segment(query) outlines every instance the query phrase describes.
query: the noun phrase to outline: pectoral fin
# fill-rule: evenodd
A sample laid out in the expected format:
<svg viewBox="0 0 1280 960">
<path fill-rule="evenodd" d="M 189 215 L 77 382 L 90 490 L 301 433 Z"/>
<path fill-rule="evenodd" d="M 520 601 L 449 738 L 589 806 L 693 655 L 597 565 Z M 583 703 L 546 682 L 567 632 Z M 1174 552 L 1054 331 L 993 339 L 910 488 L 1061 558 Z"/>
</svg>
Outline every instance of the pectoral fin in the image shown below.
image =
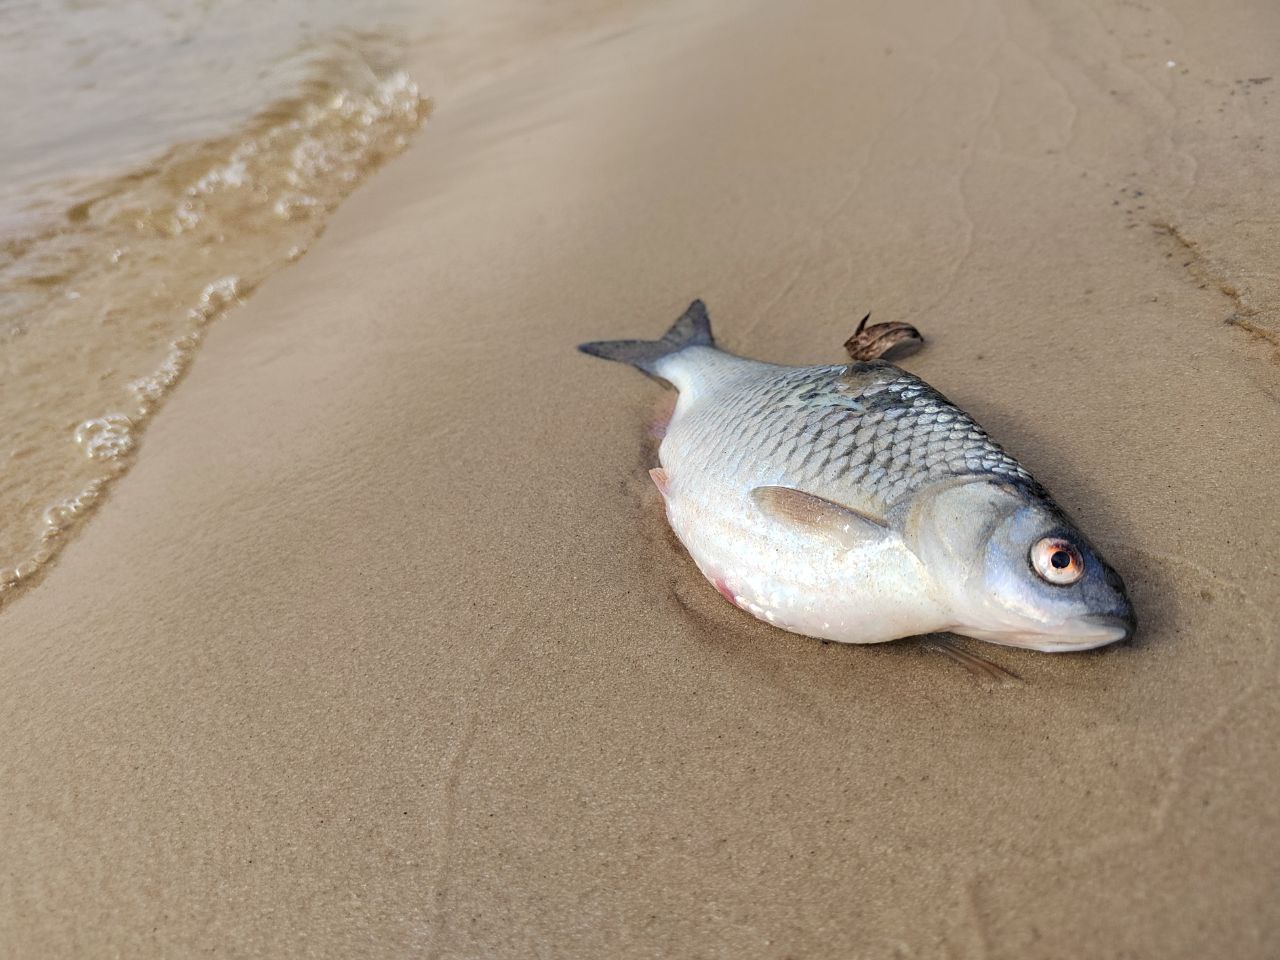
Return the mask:
<svg viewBox="0 0 1280 960">
<path fill-rule="evenodd" d="M 942 636 L 932 635 L 922 638 L 922 645 L 943 654 L 962 666 L 972 674 L 1001 683 L 1021 681 L 1017 675 L 988 659 L 959 647 L 954 641 Z"/>
<path fill-rule="evenodd" d="M 892 535 L 885 521 L 822 497 L 795 489 L 781 486 L 763 486 L 751 490 L 752 500 L 763 513 L 780 522 L 824 536 L 849 549 L 866 545 Z"/>
</svg>

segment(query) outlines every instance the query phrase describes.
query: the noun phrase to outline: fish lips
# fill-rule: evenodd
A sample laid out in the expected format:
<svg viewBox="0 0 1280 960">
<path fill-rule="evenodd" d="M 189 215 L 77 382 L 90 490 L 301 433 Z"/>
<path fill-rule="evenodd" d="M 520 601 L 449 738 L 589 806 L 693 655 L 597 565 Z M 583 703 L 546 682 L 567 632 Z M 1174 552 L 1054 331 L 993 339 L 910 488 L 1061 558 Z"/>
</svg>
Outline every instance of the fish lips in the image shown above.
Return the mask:
<svg viewBox="0 0 1280 960">
<path fill-rule="evenodd" d="M 1085 614 L 1054 630 L 1046 632 L 955 630 L 978 639 L 998 644 L 1050 653 L 1081 652 L 1112 644 L 1131 640 L 1136 630 L 1136 618 L 1130 608 L 1123 612 L 1111 614 Z"/>
<path fill-rule="evenodd" d="M 1082 618 L 1082 621 L 1100 628 L 1104 631 L 1119 635 L 1105 642 L 1113 643 L 1131 641 L 1136 633 L 1137 621 L 1134 613 L 1131 609 L 1122 614 L 1114 615 L 1088 615 Z"/>
<path fill-rule="evenodd" d="M 1047 636 L 1038 638 L 1033 648 L 1046 652 L 1061 652 L 1084 651 L 1131 640 L 1136 630 L 1136 619 L 1131 611 L 1120 615 L 1100 614 L 1084 615 L 1075 622 L 1082 627 L 1057 637 Z"/>
</svg>

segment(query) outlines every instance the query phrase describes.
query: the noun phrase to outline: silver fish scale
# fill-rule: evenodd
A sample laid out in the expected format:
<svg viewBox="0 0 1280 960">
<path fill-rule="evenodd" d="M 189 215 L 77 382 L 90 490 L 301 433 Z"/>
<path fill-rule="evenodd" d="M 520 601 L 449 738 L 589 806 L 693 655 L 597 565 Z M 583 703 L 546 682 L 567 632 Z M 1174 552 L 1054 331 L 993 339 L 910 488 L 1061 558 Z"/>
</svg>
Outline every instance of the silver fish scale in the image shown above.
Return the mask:
<svg viewBox="0 0 1280 960">
<path fill-rule="evenodd" d="M 1045 495 L 1029 474 L 965 413 L 918 378 L 887 363 L 876 361 L 824 367 L 778 368 L 769 376 L 725 384 L 705 413 L 688 426 L 686 453 L 708 467 L 718 464 L 732 472 L 782 470 L 788 484 L 844 503 L 871 505 L 883 510 L 921 487 L 952 476 L 988 475 Z"/>
</svg>

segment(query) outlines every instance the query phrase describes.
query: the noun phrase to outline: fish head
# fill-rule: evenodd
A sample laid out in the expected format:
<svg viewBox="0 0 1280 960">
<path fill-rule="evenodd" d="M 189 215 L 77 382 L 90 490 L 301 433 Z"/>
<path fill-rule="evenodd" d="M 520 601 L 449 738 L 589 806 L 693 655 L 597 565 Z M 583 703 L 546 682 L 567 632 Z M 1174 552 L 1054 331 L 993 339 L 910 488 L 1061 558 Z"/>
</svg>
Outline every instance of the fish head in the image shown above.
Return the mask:
<svg viewBox="0 0 1280 960">
<path fill-rule="evenodd" d="M 1136 620 L 1122 580 L 1060 509 L 1044 496 L 1021 485 L 985 479 L 965 478 L 939 485 L 909 512 L 905 529 L 910 544 L 924 564 L 954 632 L 995 643 L 1049 652 L 1087 650 L 1132 637 Z"/>
</svg>

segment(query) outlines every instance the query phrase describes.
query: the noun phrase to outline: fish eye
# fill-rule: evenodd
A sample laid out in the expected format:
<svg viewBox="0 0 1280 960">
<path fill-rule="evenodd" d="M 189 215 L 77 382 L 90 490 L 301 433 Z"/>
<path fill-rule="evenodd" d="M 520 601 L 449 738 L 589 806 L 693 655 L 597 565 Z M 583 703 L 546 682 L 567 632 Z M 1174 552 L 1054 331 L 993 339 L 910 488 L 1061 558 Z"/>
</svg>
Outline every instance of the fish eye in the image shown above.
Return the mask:
<svg viewBox="0 0 1280 960">
<path fill-rule="evenodd" d="M 1083 559 L 1079 551 L 1068 541 L 1058 537 L 1047 537 L 1040 540 L 1032 547 L 1030 557 L 1032 567 L 1040 578 L 1051 584 L 1066 586 L 1079 581 L 1084 573 Z"/>
</svg>

